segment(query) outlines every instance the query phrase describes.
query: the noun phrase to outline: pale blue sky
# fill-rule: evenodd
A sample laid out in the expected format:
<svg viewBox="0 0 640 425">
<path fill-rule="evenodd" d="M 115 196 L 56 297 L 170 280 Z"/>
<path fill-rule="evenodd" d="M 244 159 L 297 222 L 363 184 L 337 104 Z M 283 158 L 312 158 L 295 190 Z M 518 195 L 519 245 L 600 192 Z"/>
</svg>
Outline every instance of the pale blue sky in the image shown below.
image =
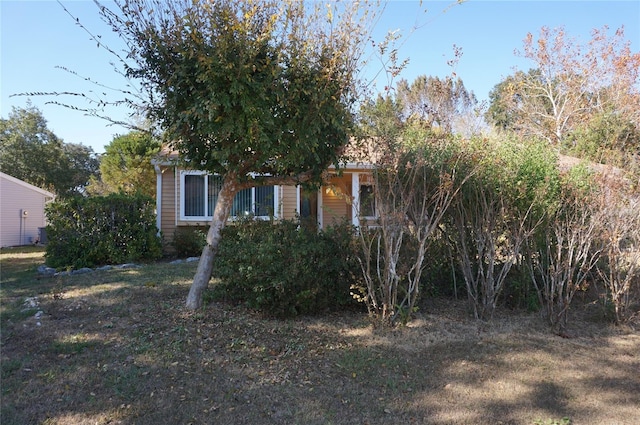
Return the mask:
<svg viewBox="0 0 640 425">
<path fill-rule="evenodd" d="M 423 1 L 391 0 L 376 30 L 376 38 L 380 38 L 389 30 L 399 30 L 406 38 L 400 49 L 400 58 L 409 58 L 409 64 L 401 76 L 410 81 L 420 74 L 444 77 L 451 71 L 446 62 L 453 57 L 453 44 L 461 48 L 463 53 L 456 70 L 467 88 L 475 93 L 479 100 L 486 99 L 490 90 L 506 76 L 513 73 L 513 68 L 528 69 L 532 64 L 514 56 L 514 50 L 522 48 L 522 41 L 529 31 L 536 35 L 542 26 L 556 27 L 564 26 L 567 34 L 584 42 L 590 38 L 590 30 L 608 25 L 611 33 L 624 24 L 626 37 L 636 52 L 640 50 L 640 0 L 606 1 L 523 1 L 471 0 L 447 9 L 449 2 Z M 27 97 L 8 97 L 14 93 L 68 91 L 89 93 L 100 89 L 56 67 L 62 66 L 108 85 L 122 87 L 125 81 L 116 75 L 109 63 L 113 58 L 95 45 L 55 1 L 0 1 L 0 116 L 7 118 L 13 106 L 25 107 Z M 125 129 L 59 106 L 44 104 L 49 98 L 33 96 L 29 100 L 43 112 L 51 130 L 66 142 L 81 143 L 91 147 L 101 153 L 114 135 L 126 133 Z M 66 1 L 62 3 L 89 28 L 113 46 L 118 46 L 118 42 L 99 19 L 95 3 L 85 0 Z M 381 65 L 374 58 L 363 72 L 369 77 L 375 75 Z M 129 111 L 124 109 L 110 112 L 116 118 L 125 118 Z M 378 79 L 378 87 L 386 85 L 385 76 Z"/>
</svg>

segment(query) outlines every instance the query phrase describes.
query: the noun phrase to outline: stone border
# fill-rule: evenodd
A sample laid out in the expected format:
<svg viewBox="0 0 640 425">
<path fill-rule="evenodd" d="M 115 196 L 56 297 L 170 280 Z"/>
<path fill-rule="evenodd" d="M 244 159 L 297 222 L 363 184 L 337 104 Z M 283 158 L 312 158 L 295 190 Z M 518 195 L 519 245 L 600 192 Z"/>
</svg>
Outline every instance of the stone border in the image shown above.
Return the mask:
<svg viewBox="0 0 640 425">
<path fill-rule="evenodd" d="M 131 269 L 140 268 L 143 266 L 133 263 L 124 263 L 126 264 L 114 265 L 107 265 L 95 268 L 81 268 L 76 270 L 62 271 L 58 272 L 55 268 L 47 267 L 45 264 L 41 265 L 37 268 L 37 272 L 42 275 L 50 277 L 67 276 L 83 274 L 99 271 L 105 271 L 115 269 Z M 167 264 L 178 264 L 189 263 L 199 261 L 200 257 L 191 257 L 184 259 L 178 259 L 170 262 Z"/>
</svg>

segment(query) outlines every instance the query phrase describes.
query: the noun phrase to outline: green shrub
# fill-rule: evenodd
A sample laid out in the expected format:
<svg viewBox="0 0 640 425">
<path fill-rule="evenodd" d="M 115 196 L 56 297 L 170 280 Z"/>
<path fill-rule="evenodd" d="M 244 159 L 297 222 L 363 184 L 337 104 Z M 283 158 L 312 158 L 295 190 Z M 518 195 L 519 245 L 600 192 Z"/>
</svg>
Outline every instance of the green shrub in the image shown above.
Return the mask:
<svg viewBox="0 0 640 425">
<path fill-rule="evenodd" d="M 425 261 L 421 281 L 421 288 L 422 296 L 431 297 L 456 297 L 464 295 L 464 279 L 461 275 L 460 277 L 449 241 L 440 233 L 436 233 L 432 238 L 427 251 L 428 261 Z"/>
<path fill-rule="evenodd" d="M 214 273 L 221 281 L 214 289 L 216 296 L 232 301 L 245 303 L 250 307 L 272 316 L 287 317 L 337 309 L 353 302 L 350 293 L 350 288 L 359 271 L 353 251 L 352 228 L 345 224 L 321 231 L 300 225 L 295 221 L 274 222 L 255 220 L 245 220 L 225 228 L 214 264 Z"/>
<path fill-rule="evenodd" d="M 542 238 L 537 234 L 543 230 L 547 213 L 555 207 L 561 187 L 557 155 L 545 142 L 531 139 L 521 140 L 505 134 L 492 139 L 473 139 L 468 142 L 469 169 L 472 173 L 466 182 L 445 219 L 445 225 L 453 245 L 456 261 L 462 273 L 470 302 L 477 318 L 490 319 L 498 304 L 506 299 L 509 305 L 536 308 L 532 298 L 531 287 L 518 271 L 511 267 L 518 267 L 527 248 L 527 242 Z"/>
<path fill-rule="evenodd" d="M 200 256 L 206 242 L 206 229 L 195 227 L 182 227 L 175 230 L 173 239 L 171 242 L 171 246 L 173 247 L 175 255 L 180 258 Z"/>
<path fill-rule="evenodd" d="M 132 195 L 113 194 L 103 197 L 78 197 L 49 204 L 46 209 L 48 222 L 47 233 L 49 241 L 46 248 L 45 258 L 48 265 L 55 268 L 72 267 L 77 268 L 137 261 L 158 259 L 161 255 L 161 243 L 155 223 L 154 204 L 153 199 L 140 195 Z"/>
</svg>

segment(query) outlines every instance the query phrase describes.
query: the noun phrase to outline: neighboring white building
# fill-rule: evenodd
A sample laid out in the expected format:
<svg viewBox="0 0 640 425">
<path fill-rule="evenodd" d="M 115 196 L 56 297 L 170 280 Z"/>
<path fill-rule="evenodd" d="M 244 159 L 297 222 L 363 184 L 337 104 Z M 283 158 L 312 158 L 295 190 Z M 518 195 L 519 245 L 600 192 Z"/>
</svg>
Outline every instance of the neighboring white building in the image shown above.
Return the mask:
<svg viewBox="0 0 640 425">
<path fill-rule="evenodd" d="M 39 228 L 45 227 L 46 223 L 44 209 L 46 203 L 54 200 L 54 194 L 1 172 L 0 173 L 0 247 L 15 246 L 32 244 L 39 240 Z"/>
</svg>

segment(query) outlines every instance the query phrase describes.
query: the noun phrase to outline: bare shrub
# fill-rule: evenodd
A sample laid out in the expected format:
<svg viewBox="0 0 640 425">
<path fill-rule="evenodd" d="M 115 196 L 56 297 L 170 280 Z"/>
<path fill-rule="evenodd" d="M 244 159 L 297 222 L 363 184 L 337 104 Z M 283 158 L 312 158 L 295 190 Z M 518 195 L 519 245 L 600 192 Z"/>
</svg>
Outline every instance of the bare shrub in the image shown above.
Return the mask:
<svg viewBox="0 0 640 425">
<path fill-rule="evenodd" d="M 512 267 L 520 261 L 523 245 L 541 222 L 545 204 L 554 195 L 557 176 L 552 153 L 542 144 L 519 145 L 511 140 L 499 140 L 494 144 L 476 144 L 469 147 L 478 166 L 478 173 L 467 182 L 454 202 L 451 220 L 456 257 L 464 278 L 470 304 L 477 319 L 491 319 Z"/>
<path fill-rule="evenodd" d="M 567 324 L 569 307 L 577 291 L 584 287 L 587 277 L 594 267 L 600 255 L 600 250 L 594 248 L 597 232 L 596 228 L 599 218 L 599 214 L 590 199 L 577 193 L 566 186 L 556 209 L 549 212 L 549 216 L 541 232 L 541 237 L 537 245 L 527 256 L 530 274 L 546 317 L 553 329 L 563 332 Z"/>
<path fill-rule="evenodd" d="M 604 191 L 601 200 L 601 208 L 598 228 L 604 262 L 600 263 L 597 270 L 607 289 L 609 299 L 613 305 L 614 315 L 614 321 L 619 324 L 628 319 L 633 286 L 639 286 L 640 274 L 640 199 L 636 196 L 630 196 L 621 191 L 610 189 Z"/>
<path fill-rule="evenodd" d="M 426 253 L 433 234 L 465 179 L 458 171 L 459 163 L 453 150 L 440 141 L 432 144 L 427 143 L 413 148 L 402 147 L 387 157 L 374 172 L 374 189 L 376 221 L 359 232 L 362 250 L 359 258 L 366 286 L 357 297 L 367 305 L 370 314 L 377 316 L 383 323 L 394 324 L 399 320 L 406 322 L 414 310 L 420 291 L 420 286 Z"/>
</svg>

